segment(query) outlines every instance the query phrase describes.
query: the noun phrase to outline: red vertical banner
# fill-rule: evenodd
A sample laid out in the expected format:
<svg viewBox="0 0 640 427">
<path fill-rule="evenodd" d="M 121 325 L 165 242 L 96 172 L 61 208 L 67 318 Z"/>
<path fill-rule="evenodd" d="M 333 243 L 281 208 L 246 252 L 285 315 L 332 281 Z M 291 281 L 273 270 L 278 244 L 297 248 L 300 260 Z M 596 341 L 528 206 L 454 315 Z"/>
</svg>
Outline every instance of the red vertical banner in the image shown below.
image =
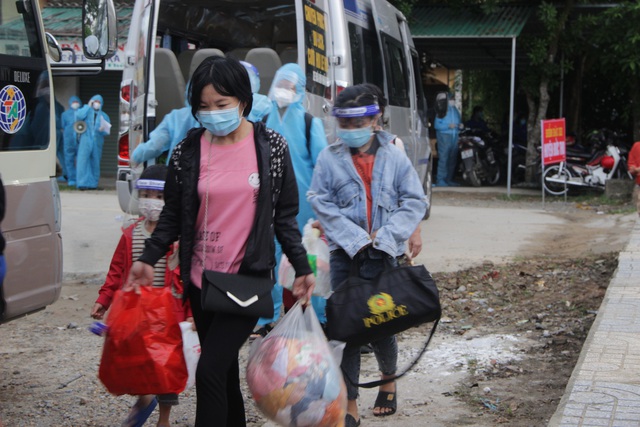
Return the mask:
<svg viewBox="0 0 640 427">
<path fill-rule="evenodd" d="M 542 159 L 544 167 L 545 166 L 566 161 L 566 137 L 565 118 L 560 119 L 542 120 L 542 130 L 541 134 L 542 144 Z"/>
</svg>

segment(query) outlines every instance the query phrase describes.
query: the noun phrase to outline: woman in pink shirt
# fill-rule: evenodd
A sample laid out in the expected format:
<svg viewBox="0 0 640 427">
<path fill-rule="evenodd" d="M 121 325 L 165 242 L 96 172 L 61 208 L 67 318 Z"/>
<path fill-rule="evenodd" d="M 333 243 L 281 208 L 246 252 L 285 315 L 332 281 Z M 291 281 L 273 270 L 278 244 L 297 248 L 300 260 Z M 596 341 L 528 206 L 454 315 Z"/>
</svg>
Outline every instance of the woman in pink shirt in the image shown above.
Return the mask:
<svg viewBox="0 0 640 427">
<path fill-rule="evenodd" d="M 179 239 L 181 275 L 186 295 L 190 299 L 202 351 L 196 374 L 197 407 L 195 425 L 201 427 L 214 425 L 239 427 L 246 426 L 243 398 L 240 390 L 238 356 L 239 349 L 250 335 L 258 319 L 253 317 L 206 311 L 201 307 L 201 278 L 203 269 L 272 278 L 275 261 L 274 237 L 278 238 L 296 273 L 294 295 L 308 302 L 314 286 L 314 278 L 309 266 L 296 219 L 298 211 L 298 195 L 294 173 L 286 142 L 283 137 L 260 122 L 254 123 L 245 120 L 252 108 L 252 93 L 247 71 L 239 62 L 231 58 L 211 57 L 204 61 L 193 74 L 189 96 L 193 114 L 203 127 L 190 130 L 184 141 L 177 145 L 171 156 L 165 190 L 165 205 L 154 233 L 146 242 L 143 254 L 132 266 L 126 287 L 136 289 L 139 285 L 151 285 L 153 266 L 175 240 Z"/>
</svg>

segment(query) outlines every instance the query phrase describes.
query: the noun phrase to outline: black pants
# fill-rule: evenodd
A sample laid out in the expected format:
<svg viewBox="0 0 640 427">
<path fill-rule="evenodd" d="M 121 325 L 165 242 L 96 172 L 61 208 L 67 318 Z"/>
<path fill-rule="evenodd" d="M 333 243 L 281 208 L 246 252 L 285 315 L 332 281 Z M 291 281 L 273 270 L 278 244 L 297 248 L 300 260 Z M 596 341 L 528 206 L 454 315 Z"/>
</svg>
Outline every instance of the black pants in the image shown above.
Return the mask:
<svg viewBox="0 0 640 427">
<path fill-rule="evenodd" d="M 201 304 L 201 290 L 193 286 L 189 286 L 189 295 L 193 315 L 201 345 L 201 353 L 196 372 L 196 387 L 197 399 L 195 427 L 215 427 L 219 426 L 238 427 L 246 426 L 244 403 L 240 387 L 238 358 L 239 350 L 250 335 L 257 322 L 258 318 L 203 311 Z"/>
</svg>

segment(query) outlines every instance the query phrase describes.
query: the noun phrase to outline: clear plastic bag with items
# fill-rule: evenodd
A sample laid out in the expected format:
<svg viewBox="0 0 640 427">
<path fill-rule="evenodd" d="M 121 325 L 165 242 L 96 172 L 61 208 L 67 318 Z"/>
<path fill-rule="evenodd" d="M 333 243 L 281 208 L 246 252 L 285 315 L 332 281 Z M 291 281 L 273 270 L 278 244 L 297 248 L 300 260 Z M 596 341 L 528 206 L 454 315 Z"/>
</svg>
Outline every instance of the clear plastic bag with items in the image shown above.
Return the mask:
<svg viewBox="0 0 640 427">
<path fill-rule="evenodd" d="M 270 419 L 283 426 L 334 426 L 343 425 L 347 403 L 346 388 L 339 365 L 344 345 L 332 348 L 327 341 L 314 310 L 310 307 L 304 310 L 298 301 L 292 308 L 265 338 L 259 338 L 252 344 L 246 374 L 247 381 L 253 397 L 261 411 Z"/>
<path fill-rule="evenodd" d="M 312 295 L 328 298 L 331 293 L 330 270 L 329 266 L 330 256 L 328 245 L 322 238 L 319 229 L 312 227 L 313 219 L 310 219 L 303 229 L 303 235 L 302 242 L 307 252 L 309 263 L 315 276 L 315 287 Z M 284 253 L 281 260 L 278 270 L 278 282 L 285 288 L 291 290 L 295 279 L 295 270 Z"/>
</svg>

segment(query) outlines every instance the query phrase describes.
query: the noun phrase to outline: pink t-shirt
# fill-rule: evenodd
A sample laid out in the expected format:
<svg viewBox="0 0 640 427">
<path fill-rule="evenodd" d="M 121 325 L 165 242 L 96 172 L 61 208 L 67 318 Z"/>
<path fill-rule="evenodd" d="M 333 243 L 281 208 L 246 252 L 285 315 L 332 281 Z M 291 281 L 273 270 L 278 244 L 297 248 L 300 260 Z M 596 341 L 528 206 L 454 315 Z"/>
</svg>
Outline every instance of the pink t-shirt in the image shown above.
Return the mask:
<svg viewBox="0 0 640 427">
<path fill-rule="evenodd" d="M 246 138 L 232 145 L 213 145 L 204 135 L 201 139 L 201 155 L 198 194 L 201 201 L 196 223 L 196 230 L 191 270 L 190 275 L 192 284 L 201 288 L 203 239 L 206 237 L 206 252 L 205 269 L 231 273 L 237 273 L 244 256 L 247 242 L 255 217 L 260 183 L 254 139 L 253 130 Z M 206 225 L 206 236 L 204 222 L 207 193 L 208 191 L 208 221 Z"/>
</svg>

